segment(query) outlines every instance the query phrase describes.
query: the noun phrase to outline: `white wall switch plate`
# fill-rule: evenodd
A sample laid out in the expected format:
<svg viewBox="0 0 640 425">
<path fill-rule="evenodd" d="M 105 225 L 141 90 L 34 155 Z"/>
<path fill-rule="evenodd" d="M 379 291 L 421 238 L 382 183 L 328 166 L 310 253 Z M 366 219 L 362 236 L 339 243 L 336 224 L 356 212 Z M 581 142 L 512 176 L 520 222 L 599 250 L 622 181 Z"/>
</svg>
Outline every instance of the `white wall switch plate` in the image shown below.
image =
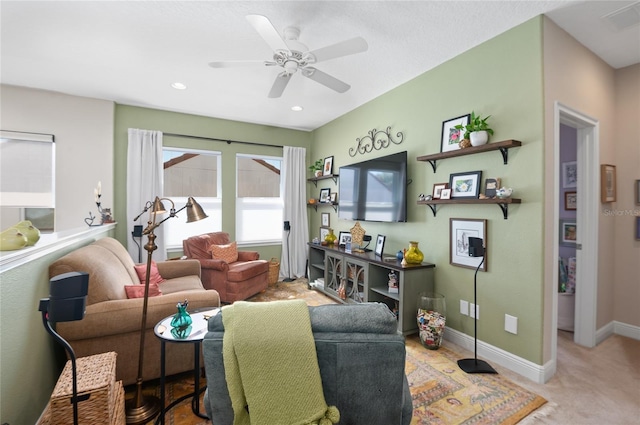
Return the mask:
<svg viewBox="0 0 640 425">
<path fill-rule="evenodd" d="M 464 300 L 460 300 L 460 314 L 466 316 L 470 315 L 469 314 L 469 304 L 468 302 Z"/>
<path fill-rule="evenodd" d="M 476 318 L 474 319 L 479 320 L 479 306 L 475 304 L 471 303 L 470 304 L 469 314 L 471 318 Z"/>
<path fill-rule="evenodd" d="M 517 334 L 518 318 L 507 314 L 505 314 L 505 331 L 509 332 L 513 334 Z"/>
</svg>

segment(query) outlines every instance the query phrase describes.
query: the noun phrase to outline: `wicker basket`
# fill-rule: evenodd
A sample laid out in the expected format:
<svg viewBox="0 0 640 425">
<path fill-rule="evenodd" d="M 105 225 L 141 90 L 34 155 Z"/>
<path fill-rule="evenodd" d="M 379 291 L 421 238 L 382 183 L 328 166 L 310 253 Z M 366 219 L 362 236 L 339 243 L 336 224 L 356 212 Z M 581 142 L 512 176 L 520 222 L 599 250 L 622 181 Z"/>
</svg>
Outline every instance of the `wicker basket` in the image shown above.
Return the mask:
<svg viewBox="0 0 640 425">
<path fill-rule="evenodd" d="M 270 263 L 269 261 L 268 282 L 269 286 L 273 286 L 278 280 L 279 276 L 280 262 L 275 258 L 271 258 Z"/>
<path fill-rule="evenodd" d="M 121 382 L 117 386 L 115 380 L 116 358 L 117 354 L 113 352 L 100 354 L 81 358 L 76 360 L 77 372 L 77 389 L 80 400 L 78 404 L 78 418 L 80 423 L 95 424 L 114 424 L 123 423 L 124 395 Z M 52 425 L 65 425 L 73 422 L 73 405 L 70 401 L 72 394 L 72 370 L 71 361 L 68 361 L 52 393 L 50 404 Z"/>
</svg>

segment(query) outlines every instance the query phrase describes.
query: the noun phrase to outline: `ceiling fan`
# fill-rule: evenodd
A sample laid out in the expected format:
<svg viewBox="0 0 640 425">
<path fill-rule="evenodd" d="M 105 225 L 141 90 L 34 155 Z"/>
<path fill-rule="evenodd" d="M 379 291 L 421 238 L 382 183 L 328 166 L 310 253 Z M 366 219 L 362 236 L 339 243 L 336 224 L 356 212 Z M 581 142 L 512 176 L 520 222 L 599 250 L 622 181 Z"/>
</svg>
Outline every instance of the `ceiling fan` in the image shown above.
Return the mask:
<svg viewBox="0 0 640 425">
<path fill-rule="evenodd" d="M 267 61 L 254 60 L 244 61 L 219 61 L 208 63 L 212 68 L 225 68 L 229 67 L 262 65 L 267 66 L 278 66 L 282 68 L 282 72 L 277 77 L 268 95 L 269 98 L 277 98 L 281 96 L 293 75 L 298 71 L 304 76 L 340 93 L 346 92 L 351 86 L 330 75 L 319 70 L 312 65 L 319 62 L 366 51 L 368 47 L 367 43 L 361 36 L 311 51 L 303 44 L 298 41 L 300 29 L 288 26 L 283 32 L 284 38 L 279 34 L 267 17 L 260 15 L 246 15 L 247 20 L 273 50 L 273 60 Z"/>
</svg>

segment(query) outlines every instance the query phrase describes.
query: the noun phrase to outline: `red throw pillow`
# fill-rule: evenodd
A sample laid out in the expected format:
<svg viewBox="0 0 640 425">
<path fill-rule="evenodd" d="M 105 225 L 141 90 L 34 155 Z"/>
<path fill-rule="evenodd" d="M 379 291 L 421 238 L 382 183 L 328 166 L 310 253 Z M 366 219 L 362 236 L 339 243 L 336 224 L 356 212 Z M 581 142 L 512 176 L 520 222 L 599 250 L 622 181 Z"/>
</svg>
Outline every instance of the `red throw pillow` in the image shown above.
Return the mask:
<svg viewBox="0 0 640 425">
<path fill-rule="evenodd" d="M 135 298 L 140 298 L 144 297 L 145 288 L 145 284 L 139 284 L 137 285 L 125 285 L 125 289 L 128 299 Z M 154 283 L 149 283 L 149 297 L 159 296 L 163 294 L 162 293 L 158 285 Z"/>
<path fill-rule="evenodd" d="M 150 284 L 155 284 L 157 285 L 165 281 L 159 273 L 156 262 L 152 260 L 151 267 L 150 280 Z M 134 265 L 135 270 L 137 274 L 141 284 L 145 284 L 146 274 L 146 269 L 147 265 L 145 264 Z"/>
<path fill-rule="evenodd" d="M 212 258 L 222 260 L 228 263 L 232 263 L 237 261 L 238 259 L 237 245 L 235 241 L 231 243 L 226 245 L 212 245 L 208 248 L 212 255 Z"/>
</svg>

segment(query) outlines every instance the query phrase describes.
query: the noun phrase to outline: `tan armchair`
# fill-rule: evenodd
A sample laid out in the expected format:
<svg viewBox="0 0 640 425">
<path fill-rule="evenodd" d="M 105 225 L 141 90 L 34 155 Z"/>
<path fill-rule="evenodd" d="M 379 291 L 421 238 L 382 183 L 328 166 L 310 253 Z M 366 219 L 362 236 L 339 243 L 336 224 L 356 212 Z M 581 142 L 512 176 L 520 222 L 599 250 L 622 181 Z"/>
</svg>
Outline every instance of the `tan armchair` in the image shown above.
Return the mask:
<svg viewBox="0 0 640 425">
<path fill-rule="evenodd" d="M 267 260 L 259 260 L 259 253 L 255 251 L 237 251 L 238 257 L 237 261 L 229 263 L 223 260 L 213 258 L 210 249 L 211 245 L 227 245 L 231 243 L 228 232 L 214 232 L 191 237 L 183 241 L 183 249 L 185 257 L 200 261 L 202 274 L 201 278 L 203 285 L 206 289 L 215 289 L 219 294 L 221 301 L 225 303 L 232 303 L 239 300 L 244 300 L 268 288 L 268 272 L 269 266 Z"/>
</svg>

